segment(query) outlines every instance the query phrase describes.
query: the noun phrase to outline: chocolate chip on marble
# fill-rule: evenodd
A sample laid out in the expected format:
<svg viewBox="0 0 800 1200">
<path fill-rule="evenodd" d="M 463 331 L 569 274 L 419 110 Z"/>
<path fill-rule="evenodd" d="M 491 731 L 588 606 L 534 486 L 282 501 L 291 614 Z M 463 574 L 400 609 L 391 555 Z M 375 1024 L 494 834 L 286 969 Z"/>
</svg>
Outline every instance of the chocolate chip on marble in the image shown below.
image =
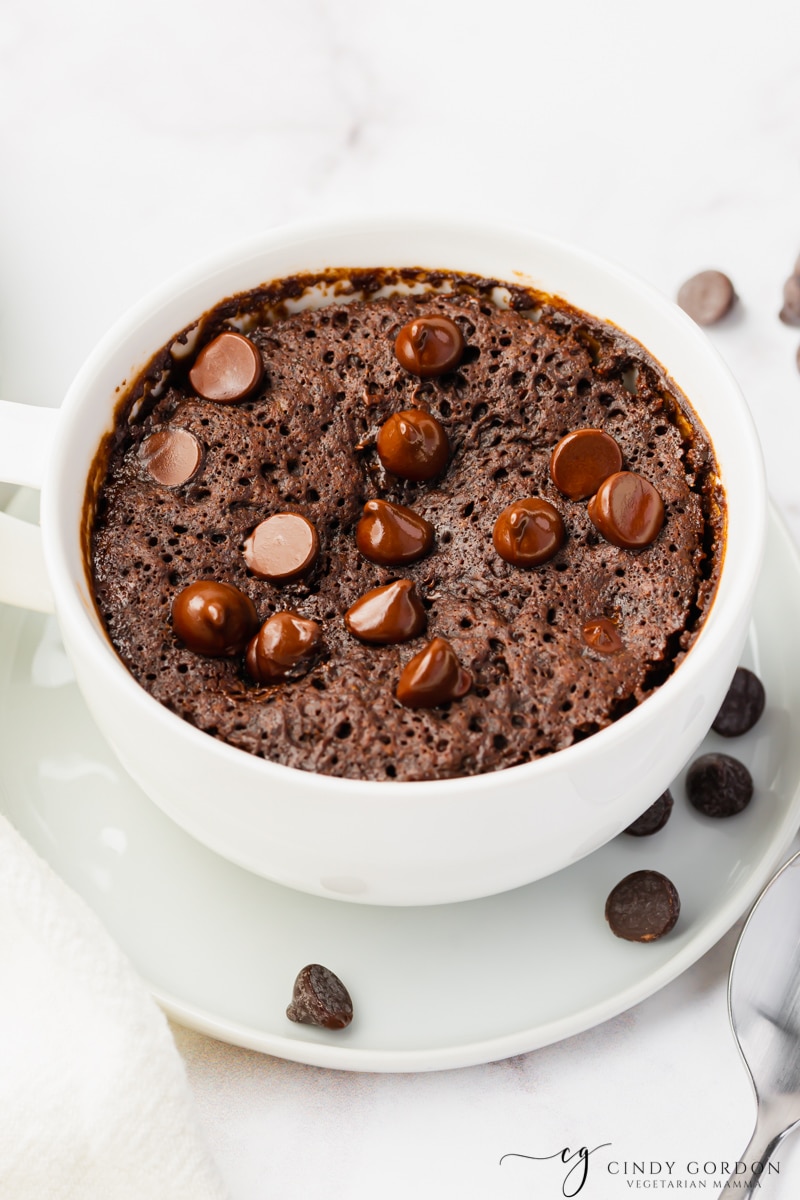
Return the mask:
<svg viewBox="0 0 800 1200">
<path fill-rule="evenodd" d="M 496 552 L 506 561 L 512 565 L 525 568 L 537 566 L 547 561 L 555 555 L 564 543 L 566 535 L 563 519 L 553 505 L 537 496 L 519 500 L 506 507 L 497 518 L 493 531 L 493 542 Z"/>
<path fill-rule="evenodd" d="M 253 529 L 244 544 L 244 556 L 247 566 L 257 577 L 276 584 L 292 582 L 307 573 L 315 565 L 321 548 L 315 526 L 301 514 L 293 512 L 273 513 Z"/>
<path fill-rule="evenodd" d="M 287 1018 L 295 1022 L 309 1024 L 332 1030 L 342 1030 L 351 1023 L 353 1016 L 353 1005 L 349 992 L 340 979 L 329 969 L 319 964 L 309 964 L 300 971 L 294 983 L 292 999 L 286 1011 Z"/>
<path fill-rule="evenodd" d="M 754 789 L 750 772 L 742 762 L 732 756 L 716 753 L 708 753 L 695 760 L 689 768 L 686 778 L 686 790 L 689 801 L 697 810 L 709 817 L 724 818 L 740 813 L 751 801 Z"/>
<path fill-rule="evenodd" d="M 728 276 L 717 270 L 705 270 L 688 279 L 679 289 L 677 297 L 677 304 L 700 325 L 709 326 L 718 322 L 731 310 L 736 297 L 733 285 Z"/>
<path fill-rule="evenodd" d="M 635 472 L 626 471 L 617 473 L 605 479 L 587 507 L 588 516 L 598 531 L 607 541 L 622 548 L 634 550 L 643 548 L 653 542 L 662 528 L 665 513 L 663 501 L 655 488 L 647 479 Z"/>
<path fill-rule="evenodd" d="M 206 400 L 224 404 L 236 403 L 254 391 L 263 377 L 263 364 L 260 352 L 253 342 L 235 331 L 224 331 L 202 349 L 189 373 L 190 382 L 197 393 Z"/>
<path fill-rule="evenodd" d="M 611 435 L 600 429 L 584 428 L 566 434 L 553 449 L 550 461 L 550 471 L 553 482 L 560 492 L 575 501 L 593 496 L 605 479 L 621 470 L 622 464 L 622 455 L 619 445 Z"/>
<path fill-rule="evenodd" d="M 711 726 L 714 731 L 724 737 L 737 737 L 743 735 L 753 728 L 763 714 L 766 699 L 764 686 L 759 678 L 747 668 L 739 667 L 736 671 L 723 703 Z"/>
<path fill-rule="evenodd" d="M 470 690 L 473 681 L 471 673 L 462 666 L 451 644 L 441 637 L 437 637 L 408 662 L 401 675 L 396 688 L 396 699 L 408 708 L 426 708 L 437 707 L 449 701 L 462 698 Z"/>
<path fill-rule="evenodd" d="M 446 432 L 441 424 L 434 416 L 420 409 L 412 409 L 395 413 L 384 422 L 377 435 L 377 454 L 385 469 L 400 478 L 417 482 L 426 482 L 435 478 L 443 472 L 449 460 L 450 448 Z"/>
<path fill-rule="evenodd" d="M 400 364 L 405 370 L 422 378 L 432 378 L 453 369 L 460 362 L 464 348 L 464 340 L 459 326 L 449 318 L 439 315 L 432 315 L 415 318 L 400 329 L 395 342 L 395 354 Z"/>
<path fill-rule="evenodd" d="M 675 802 L 668 788 L 661 796 L 624 830 L 626 834 L 637 837 L 651 836 L 662 829 L 669 819 Z"/>
<path fill-rule="evenodd" d="M 671 880 L 656 870 L 639 870 L 625 877 L 612 890 L 607 899 L 605 910 L 605 917 L 612 931 L 616 936 L 630 941 L 651 942 L 665 935 L 676 925 L 680 912 L 680 900 L 678 892 Z"/>
<path fill-rule="evenodd" d="M 281 611 L 268 618 L 247 645 L 245 660 L 246 669 L 251 678 L 260 684 L 271 684 L 297 678 L 307 673 L 318 656 L 322 640 L 322 631 L 316 622 L 291 611 Z"/>
<path fill-rule="evenodd" d="M 191 652 L 208 657 L 231 657 L 241 652 L 258 627 L 258 615 L 251 599 L 233 585 L 212 580 L 199 580 L 183 589 L 175 598 L 172 605 L 172 621 L 175 634 Z"/>
<path fill-rule="evenodd" d="M 150 434 L 142 443 L 139 450 L 139 457 L 148 474 L 155 482 L 168 487 L 177 487 L 191 479 L 199 467 L 202 457 L 202 449 L 196 437 L 187 430 L 179 428 L 166 428 Z"/>
</svg>

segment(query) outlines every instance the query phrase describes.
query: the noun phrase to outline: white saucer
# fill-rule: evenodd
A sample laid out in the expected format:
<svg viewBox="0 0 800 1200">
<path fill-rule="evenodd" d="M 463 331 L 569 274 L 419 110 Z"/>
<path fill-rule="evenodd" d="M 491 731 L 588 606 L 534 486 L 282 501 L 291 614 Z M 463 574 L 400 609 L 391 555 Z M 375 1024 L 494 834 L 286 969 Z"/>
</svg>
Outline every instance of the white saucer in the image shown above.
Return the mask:
<svg viewBox="0 0 800 1200">
<path fill-rule="evenodd" d="M 498 897 L 435 908 L 379 909 L 310 897 L 266 882 L 216 857 L 178 829 L 130 782 L 102 741 L 81 702 L 53 620 L 0 607 L 0 724 L 6 745 L 0 761 L 0 809 L 104 921 L 170 1017 L 221 1039 L 299 1062 L 353 1070 L 412 1071 L 472 1065 L 524 1052 L 587 1029 L 640 1001 L 686 969 L 724 933 L 754 900 L 800 824 L 800 740 L 791 736 L 800 719 L 800 645 L 795 634 L 800 606 L 800 566 L 788 534 L 774 515 L 746 661 L 765 680 L 769 708 L 754 731 L 733 743 L 711 734 L 705 744 L 743 758 L 755 777 L 756 795 L 748 810 L 732 819 L 712 821 L 689 809 L 680 778 L 674 783 L 675 808 L 667 827 L 651 838 L 622 837 L 556 876 Z M 683 900 L 680 919 L 672 934 L 653 944 L 629 944 L 613 937 L 604 920 L 604 902 L 611 887 L 630 871 L 649 866 L 672 878 Z M 308 962 L 322 962 L 342 977 L 352 994 L 357 1015 L 349 1029 L 336 1034 L 289 1022 L 284 1013 L 297 971 Z"/>
</svg>

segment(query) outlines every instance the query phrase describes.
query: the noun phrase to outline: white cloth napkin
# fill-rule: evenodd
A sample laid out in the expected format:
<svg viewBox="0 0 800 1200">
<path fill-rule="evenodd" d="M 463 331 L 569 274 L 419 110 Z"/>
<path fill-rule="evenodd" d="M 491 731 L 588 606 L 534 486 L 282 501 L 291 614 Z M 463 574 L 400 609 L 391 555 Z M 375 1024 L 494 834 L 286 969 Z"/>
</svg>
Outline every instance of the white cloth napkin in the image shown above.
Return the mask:
<svg viewBox="0 0 800 1200">
<path fill-rule="evenodd" d="M 222 1200 L 225 1192 L 197 1128 L 183 1066 L 166 1021 L 127 960 L 83 901 L 71 891 L 0 815 L 0 1199 L 9 1200 Z"/>
</svg>

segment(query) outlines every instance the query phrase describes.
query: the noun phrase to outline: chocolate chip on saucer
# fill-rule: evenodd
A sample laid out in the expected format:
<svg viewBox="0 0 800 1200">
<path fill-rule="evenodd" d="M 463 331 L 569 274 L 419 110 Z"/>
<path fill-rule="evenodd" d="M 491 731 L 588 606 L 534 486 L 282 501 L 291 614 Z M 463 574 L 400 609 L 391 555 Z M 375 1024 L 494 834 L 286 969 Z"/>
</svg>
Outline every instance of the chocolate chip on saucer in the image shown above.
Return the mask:
<svg viewBox="0 0 800 1200">
<path fill-rule="evenodd" d="M 694 761 L 687 772 L 686 783 L 687 796 L 691 804 L 704 815 L 715 818 L 725 818 L 740 813 L 751 801 L 754 789 L 752 777 L 746 766 L 736 758 L 725 754 L 711 753 L 702 756 Z"/>
<path fill-rule="evenodd" d="M 718 270 L 705 270 L 689 278 L 679 289 L 676 302 L 698 325 L 709 326 L 718 322 L 731 310 L 736 298 L 734 287 L 729 277 Z"/>
<path fill-rule="evenodd" d="M 315 1025 L 331 1030 L 341 1030 L 349 1025 L 353 1017 L 353 1004 L 348 991 L 339 978 L 327 968 L 319 964 L 309 964 L 300 971 L 294 983 L 292 999 L 286 1011 L 287 1018 L 295 1022 Z"/>
<path fill-rule="evenodd" d="M 753 728 L 763 714 L 766 699 L 764 686 L 758 676 L 747 668 L 739 667 L 736 671 L 723 703 L 712 725 L 714 731 L 724 737 L 737 737 L 743 735 Z"/>
<path fill-rule="evenodd" d="M 674 801 L 668 788 L 657 800 L 624 830 L 626 834 L 637 837 L 651 836 L 662 829 L 666 824 L 672 812 Z"/>
<path fill-rule="evenodd" d="M 680 900 L 678 892 L 674 885 L 666 876 L 655 870 L 639 870 L 625 877 L 613 888 L 606 901 L 605 916 L 611 930 L 616 936 L 630 941 L 651 942 L 665 935 L 676 925 L 680 912 Z"/>
</svg>

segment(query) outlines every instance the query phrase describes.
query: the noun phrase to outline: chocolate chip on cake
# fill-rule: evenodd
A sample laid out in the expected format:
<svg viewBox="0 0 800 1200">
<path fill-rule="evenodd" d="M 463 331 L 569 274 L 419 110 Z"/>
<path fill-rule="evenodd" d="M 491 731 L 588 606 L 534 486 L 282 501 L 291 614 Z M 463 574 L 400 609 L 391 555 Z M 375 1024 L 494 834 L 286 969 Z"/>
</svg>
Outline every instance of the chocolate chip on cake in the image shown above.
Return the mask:
<svg viewBox="0 0 800 1200">
<path fill-rule="evenodd" d="M 204 399 L 225 404 L 231 404 L 242 400 L 255 390 L 263 377 L 263 363 L 258 349 L 249 339 L 234 331 L 224 331 L 202 349 L 189 373 L 190 382 L 197 393 Z"/>
<path fill-rule="evenodd" d="M 395 351 L 399 363 L 409 372 L 423 378 L 436 377 L 456 367 L 462 358 L 464 347 L 464 340 L 459 326 L 447 317 L 440 315 L 432 315 L 415 318 L 402 327 L 396 338 Z"/>
<path fill-rule="evenodd" d="M 418 595 L 413 581 L 402 579 L 367 592 L 348 609 L 345 615 L 345 624 L 350 633 L 365 642 L 384 645 L 404 642 L 420 634 L 426 627 L 426 613 Z"/>
<path fill-rule="evenodd" d="M 617 472 L 605 479 L 587 507 L 589 518 L 602 536 L 614 545 L 631 550 L 641 549 L 654 541 L 662 527 L 665 513 L 663 501 L 657 490 L 647 479 L 634 471 Z"/>
<path fill-rule="evenodd" d="M 409 708 L 431 708 L 464 697 L 472 686 L 472 675 L 461 664 L 451 644 L 443 638 L 435 638 L 418 654 L 411 659 L 402 672 L 396 688 L 396 696 L 400 703 Z"/>
<path fill-rule="evenodd" d="M 496 552 L 507 562 L 515 566 L 524 568 L 538 566 L 552 558 L 563 545 L 566 535 L 563 520 L 556 508 L 546 500 L 534 497 L 516 501 L 504 509 L 496 520 L 493 531 L 493 542 Z"/>
<path fill-rule="evenodd" d="M 364 504 L 363 514 L 356 527 L 356 542 L 359 551 L 366 559 L 384 566 L 402 565 L 414 562 L 428 554 L 432 548 L 434 539 L 434 527 L 422 516 L 405 506 L 378 499 L 371 499 Z"/>
<path fill-rule="evenodd" d="M 337 976 L 327 968 L 319 964 L 309 964 L 300 971 L 294 983 L 292 999 L 286 1011 L 287 1018 L 295 1022 L 309 1024 L 332 1030 L 345 1029 L 353 1020 L 353 1005 L 348 990 Z"/>
<path fill-rule="evenodd" d="M 420 410 L 405 410 L 394 414 L 383 423 L 377 435 L 377 452 L 384 468 L 400 478 L 418 482 L 432 480 L 443 472 L 449 460 L 450 450 L 447 434 L 439 421 L 430 414 Z"/>
<path fill-rule="evenodd" d="M 606 478 L 622 469 L 622 455 L 618 444 L 614 438 L 603 430 L 582 428 L 565 435 L 558 443 L 551 454 L 550 470 L 553 481 L 558 490 L 574 501 L 590 498 L 595 493 Z"/>
<path fill-rule="evenodd" d="M 655 870 L 639 870 L 627 876 L 614 887 L 608 897 L 605 908 L 605 917 L 612 931 L 616 936 L 630 941 L 649 942 L 656 940 L 670 932 L 677 922 L 680 912 L 680 900 L 678 892 L 674 885 L 666 876 Z"/>
<path fill-rule="evenodd" d="M 315 621 L 304 618 L 295 612 L 281 611 L 270 617 L 247 645 L 245 660 L 247 672 L 257 683 L 268 684 L 299 678 L 309 670 L 318 656 L 322 639 L 321 629 Z"/>
<path fill-rule="evenodd" d="M 662 829 L 666 824 L 672 812 L 674 801 L 670 791 L 666 790 L 658 799 L 624 830 L 626 834 L 637 837 L 651 836 Z"/>
<path fill-rule="evenodd" d="M 622 652 L 625 648 L 624 643 L 615 624 L 607 617 L 597 617 L 584 622 L 581 630 L 583 639 L 587 646 L 599 653 L 605 655 L 613 655 Z"/>
<path fill-rule="evenodd" d="M 766 699 L 764 686 L 759 678 L 752 671 L 740 666 L 736 671 L 723 703 L 712 725 L 714 731 L 724 737 L 737 737 L 743 735 L 753 728 L 763 714 Z"/>
<path fill-rule="evenodd" d="M 258 616 L 252 600 L 237 588 L 227 583 L 201 579 L 183 589 L 175 598 L 172 607 L 173 630 L 180 641 L 194 653 L 208 657 L 230 657 L 240 654 L 258 626 Z"/>
<path fill-rule="evenodd" d="M 202 450 L 198 439 L 186 430 L 178 428 L 166 428 L 152 433 L 142 442 L 139 453 L 140 459 L 148 474 L 156 483 L 169 487 L 177 487 L 191 479 L 199 468 L 202 458 Z"/>
<path fill-rule="evenodd" d="M 736 298 L 733 285 L 728 276 L 717 270 L 705 270 L 688 279 L 679 289 L 677 299 L 679 306 L 700 325 L 707 326 L 717 323 L 730 311 Z"/>
<path fill-rule="evenodd" d="M 695 760 L 689 768 L 686 778 L 686 791 L 690 803 L 704 815 L 715 818 L 725 818 L 740 813 L 751 801 L 754 789 L 750 772 L 742 762 L 731 756 L 717 753 L 708 753 Z"/>
<path fill-rule="evenodd" d="M 258 578 L 267 580 L 274 584 L 284 584 L 296 580 L 310 571 L 319 556 L 320 547 L 318 535 L 312 522 L 298 512 L 274 513 L 256 526 L 245 541 L 243 554 L 248 567 Z"/>
</svg>

